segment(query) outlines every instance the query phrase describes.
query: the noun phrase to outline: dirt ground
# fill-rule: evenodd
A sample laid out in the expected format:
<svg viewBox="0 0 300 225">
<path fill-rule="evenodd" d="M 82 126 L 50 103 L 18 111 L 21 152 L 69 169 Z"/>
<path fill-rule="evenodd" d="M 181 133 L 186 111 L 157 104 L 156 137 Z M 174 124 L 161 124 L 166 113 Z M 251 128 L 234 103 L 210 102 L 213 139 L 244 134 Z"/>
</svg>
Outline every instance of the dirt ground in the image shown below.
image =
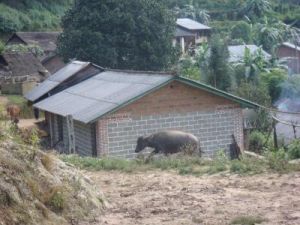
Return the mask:
<svg viewBox="0 0 300 225">
<path fill-rule="evenodd" d="M 267 220 L 261 224 L 269 224 L 300 225 L 300 173 L 294 173 L 286 175 L 272 174 L 268 174 L 251 176 L 225 175 L 204 176 L 200 177 L 188 176 L 182 176 L 171 172 L 155 171 L 150 171 L 145 173 L 140 173 L 128 174 L 116 172 L 84 172 L 87 176 L 94 180 L 106 197 L 110 204 L 110 207 L 106 209 L 101 224 L 118 225 L 127 225 L 131 224 L 140 225 L 160 224 L 165 225 L 176 225 L 203 224 L 218 225 L 229 224 L 235 218 L 241 216 L 249 216 L 260 217 Z"/>
</svg>

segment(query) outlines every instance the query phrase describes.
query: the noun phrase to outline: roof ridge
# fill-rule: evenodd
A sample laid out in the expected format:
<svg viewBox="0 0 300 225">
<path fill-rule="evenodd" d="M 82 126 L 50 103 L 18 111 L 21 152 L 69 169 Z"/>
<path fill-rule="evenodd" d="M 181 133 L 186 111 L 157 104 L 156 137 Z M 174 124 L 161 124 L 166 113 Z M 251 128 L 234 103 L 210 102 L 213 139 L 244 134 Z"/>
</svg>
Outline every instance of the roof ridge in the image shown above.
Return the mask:
<svg viewBox="0 0 300 225">
<path fill-rule="evenodd" d="M 171 75 L 176 76 L 178 75 L 176 71 L 150 71 L 136 70 L 116 69 L 104 68 L 104 71 L 103 72 L 111 71 L 112 72 L 120 72 L 136 74 L 141 74 L 142 72 L 143 76 L 145 74 L 149 74 L 149 75 L 153 74 L 160 75 Z"/>
</svg>

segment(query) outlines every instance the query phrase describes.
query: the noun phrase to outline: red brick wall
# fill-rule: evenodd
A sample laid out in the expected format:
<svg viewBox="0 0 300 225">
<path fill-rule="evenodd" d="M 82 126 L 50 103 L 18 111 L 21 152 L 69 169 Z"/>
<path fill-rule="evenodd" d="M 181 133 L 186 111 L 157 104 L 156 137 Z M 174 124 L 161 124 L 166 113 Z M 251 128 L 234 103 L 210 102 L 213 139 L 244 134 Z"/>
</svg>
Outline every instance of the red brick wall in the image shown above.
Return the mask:
<svg viewBox="0 0 300 225">
<path fill-rule="evenodd" d="M 172 112 L 180 112 L 178 113 L 192 112 L 202 110 L 207 110 L 214 109 L 218 107 L 230 105 L 233 107 L 240 107 L 235 103 L 222 97 L 217 96 L 210 93 L 184 84 L 176 81 L 142 98 L 118 111 L 118 113 L 129 113 L 133 116 L 147 115 L 151 115 L 164 114 Z"/>
</svg>

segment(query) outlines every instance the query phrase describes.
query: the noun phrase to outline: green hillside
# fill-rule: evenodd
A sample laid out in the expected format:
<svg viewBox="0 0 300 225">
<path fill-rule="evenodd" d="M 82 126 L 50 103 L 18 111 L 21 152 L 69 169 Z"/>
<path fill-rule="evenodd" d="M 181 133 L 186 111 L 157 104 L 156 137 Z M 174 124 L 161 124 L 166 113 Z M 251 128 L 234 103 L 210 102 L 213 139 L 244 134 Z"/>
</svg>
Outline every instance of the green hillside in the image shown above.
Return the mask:
<svg viewBox="0 0 300 225">
<path fill-rule="evenodd" d="M 36 31 L 55 30 L 59 29 L 60 25 L 60 18 L 70 6 L 73 0 L 42 0 L 44 1 L 36 0 L 2 0 L 0 4 L 0 30 L 1 36 L 16 31 Z"/>
<path fill-rule="evenodd" d="M 73 0 L 5 0 L 1 0 L 0 7 L 0 36 L 3 37 L 15 31 L 39 31 L 60 30 L 60 18 L 72 4 Z M 255 0 L 185 0 L 164 0 L 171 9 L 182 9 L 189 5 L 194 7 L 195 9 L 206 10 L 211 18 L 212 26 L 218 28 L 225 28 L 230 29 L 231 25 L 235 25 L 236 21 L 242 20 L 246 17 L 243 8 L 246 1 L 257 1 Z M 300 27 L 300 0 L 269 0 L 274 11 L 274 16 L 289 24 L 294 24 L 298 27 Z"/>
</svg>

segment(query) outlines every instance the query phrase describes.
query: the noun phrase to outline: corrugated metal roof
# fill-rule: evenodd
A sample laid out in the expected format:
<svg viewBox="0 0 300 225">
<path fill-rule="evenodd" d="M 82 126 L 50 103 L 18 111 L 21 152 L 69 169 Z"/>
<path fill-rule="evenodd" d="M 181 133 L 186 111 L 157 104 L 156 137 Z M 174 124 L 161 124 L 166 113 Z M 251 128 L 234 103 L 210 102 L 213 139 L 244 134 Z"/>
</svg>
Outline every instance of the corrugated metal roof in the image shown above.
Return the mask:
<svg viewBox="0 0 300 225">
<path fill-rule="evenodd" d="M 105 71 L 80 83 L 50 97 L 34 105 L 34 107 L 63 116 L 72 115 L 74 119 L 86 123 L 92 122 L 93 121 L 109 112 L 118 108 L 138 97 L 143 95 L 156 88 L 172 80 L 175 76 L 168 74 L 159 74 L 142 72 L 138 73 L 137 72 Z"/>
<path fill-rule="evenodd" d="M 179 27 L 177 27 L 175 31 L 175 37 L 185 37 L 194 36 L 196 35 L 191 32 L 185 30 Z"/>
<path fill-rule="evenodd" d="M 24 97 L 30 101 L 35 101 L 52 90 L 56 87 L 61 83 L 80 71 L 86 67 L 90 64 L 89 62 L 73 61 L 52 75 L 43 82 L 31 90 L 30 92 L 26 93 Z"/>
<path fill-rule="evenodd" d="M 249 49 L 251 54 L 253 54 L 259 50 L 261 48 L 255 45 L 236 45 L 234 46 L 228 46 L 229 54 L 230 55 L 229 62 L 237 62 L 243 59 L 244 57 L 246 47 L 247 48 Z M 267 58 L 269 58 L 272 56 L 263 50 L 262 51 L 263 55 Z"/>
<path fill-rule="evenodd" d="M 282 42 L 282 45 L 296 50 L 300 51 L 300 46 L 298 46 L 292 43 L 288 42 L 284 42 L 283 44 Z"/>
<path fill-rule="evenodd" d="M 178 26 L 180 26 L 189 30 L 207 30 L 211 29 L 211 28 L 205 25 L 191 19 L 187 18 L 181 18 L 177 19 L 177 22 L 176 22 Z"/>
</svg>

